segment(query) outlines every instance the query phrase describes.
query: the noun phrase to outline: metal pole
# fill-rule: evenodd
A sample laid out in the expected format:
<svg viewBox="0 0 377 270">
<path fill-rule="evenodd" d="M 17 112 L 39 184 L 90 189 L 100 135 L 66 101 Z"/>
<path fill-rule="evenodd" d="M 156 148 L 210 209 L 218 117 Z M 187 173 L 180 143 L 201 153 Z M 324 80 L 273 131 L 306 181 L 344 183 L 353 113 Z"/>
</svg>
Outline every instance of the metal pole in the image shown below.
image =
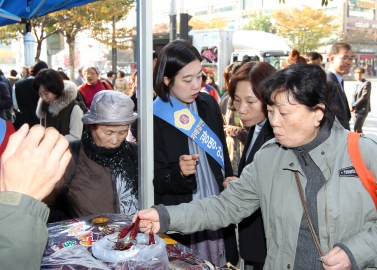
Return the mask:
<svg viewBox="0 0 377 270">
<path fill-rule="evenodd" d="M 139 202 L 140 210 L 152 206 L 154 203 L 153 172 L 154 159 L 153 142 L 153 95 L 152 74 L 153 70 L 152 65 L 153 42 L 152 25 L 152 0 L 137 0 L 137 48 L 138 90 L 138 163 L 139 181 L 138 185 L 139 197 Z"/>
<path fill-rule="evenodd" d="M 171 42 L 176 39 L 177 39 L 176 22 L 176 0 L 171 0 L 170 18 L 170 31 L 169 36 L 170 42 Z"/>
</svg>

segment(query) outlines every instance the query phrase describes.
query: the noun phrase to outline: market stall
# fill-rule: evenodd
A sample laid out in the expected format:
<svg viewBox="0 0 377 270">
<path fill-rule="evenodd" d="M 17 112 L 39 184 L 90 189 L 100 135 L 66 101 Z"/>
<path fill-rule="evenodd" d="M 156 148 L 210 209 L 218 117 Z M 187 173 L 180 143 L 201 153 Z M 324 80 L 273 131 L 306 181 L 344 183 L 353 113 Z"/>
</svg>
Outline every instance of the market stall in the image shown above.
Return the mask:
<svg viewBox="0 0 377 270">
<path fill-rule="evenodd" d="M 166 235 L 148 235 L 138 232 L 138 227 L 132 224 L 131 217 L 119 214 L 101 214 L 82 218 L 74 219 L 48 224 L 49 237 L 42 260 L 41 269 L 104 269 L 106 270 L 115 269 L 119 270 L 124 269 L 134 270 L 145 269 L 187 269 L 193 270 L 200 269 L 235 269 L 228 266 L 218 267 L 207 261 L 200 259 L 198 254 L 194 254 L 192 250 L 179 244 Z"/>
</svg>

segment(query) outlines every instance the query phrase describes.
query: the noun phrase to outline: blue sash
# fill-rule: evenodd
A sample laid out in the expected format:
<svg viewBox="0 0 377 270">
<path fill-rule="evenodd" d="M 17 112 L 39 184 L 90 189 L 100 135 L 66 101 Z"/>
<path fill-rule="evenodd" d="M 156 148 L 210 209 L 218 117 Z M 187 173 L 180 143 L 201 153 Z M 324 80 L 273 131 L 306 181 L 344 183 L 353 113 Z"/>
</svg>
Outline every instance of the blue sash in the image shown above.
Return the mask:
<svg viewBox="0 0 377 270">
<path fill-rule="evenodd" d="M 175 127 L 193 140 L 201 148 L 218 162 L 224 170 L 224 164 L 223 147 L 221 141 L 217 136 L 198 115 L 174 98 L 169 95 L 172 105 L 168 102 L 164 102 L 159 96 L 154 102 L 154 109 L 152 113 Z"/>
</svg>

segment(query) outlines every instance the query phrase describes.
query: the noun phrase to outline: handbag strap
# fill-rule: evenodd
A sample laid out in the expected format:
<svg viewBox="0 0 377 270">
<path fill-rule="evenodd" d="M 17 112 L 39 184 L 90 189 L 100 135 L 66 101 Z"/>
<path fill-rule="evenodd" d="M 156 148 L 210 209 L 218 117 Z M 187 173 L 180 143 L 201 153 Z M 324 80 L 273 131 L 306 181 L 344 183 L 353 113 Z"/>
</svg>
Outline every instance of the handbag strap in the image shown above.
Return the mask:
<svg viewBox="0 0 377 270">
<path fill-rule="evenodd" d="M 350 158 L 359 177 L 362 183 L 366 189 L 370 194 L 375 204 L 377 210 L 377 193 L 376 195 L 377 186 L 374 175 L 368 170 L 363 160 L 358 143 L 361 133 L 349 132 L 348 135 L 348 150 Z"/>
<path fill-rule="evenodd" d="M 314 240 L 316 247 L 321 257 L 325 255 L 324 254 L 321 248 L 319 241 L 317 237 L 313 226 L 308 212 L 304 196 L 304 194 L 301 183 L 300 182 L 299 177 L 297 172 L 294 172 L 297 185 L 302 205 L 304 211 L 305 217 L 309 226 L 310 231 Z"/>
</svg>

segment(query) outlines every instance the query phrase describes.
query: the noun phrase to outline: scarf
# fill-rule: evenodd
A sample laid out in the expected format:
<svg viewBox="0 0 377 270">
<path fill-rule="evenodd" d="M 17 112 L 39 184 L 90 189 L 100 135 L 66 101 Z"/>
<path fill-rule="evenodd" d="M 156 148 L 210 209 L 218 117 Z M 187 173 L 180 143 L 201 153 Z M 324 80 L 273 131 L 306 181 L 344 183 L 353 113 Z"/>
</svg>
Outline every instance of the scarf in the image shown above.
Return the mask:
<svg viewBox="0 0 377 270">
<path fill-rule="evenodd" d="M 123 141 L 119 147 L 115 149 L 109 149 L 97 146 L 94 142 L 90 131 L 86 130 L 82 136 L 82 144 L 84 152 L 86 156 L 100 165 L 106 167 L 112 167 L 112 179 L 115 183 L 119 200 L 120 213 L 132 216 L 138 211 L 138 175 L 137 158 L 133 152 L 133 151 L 126 141 Z"/>
</svg>

